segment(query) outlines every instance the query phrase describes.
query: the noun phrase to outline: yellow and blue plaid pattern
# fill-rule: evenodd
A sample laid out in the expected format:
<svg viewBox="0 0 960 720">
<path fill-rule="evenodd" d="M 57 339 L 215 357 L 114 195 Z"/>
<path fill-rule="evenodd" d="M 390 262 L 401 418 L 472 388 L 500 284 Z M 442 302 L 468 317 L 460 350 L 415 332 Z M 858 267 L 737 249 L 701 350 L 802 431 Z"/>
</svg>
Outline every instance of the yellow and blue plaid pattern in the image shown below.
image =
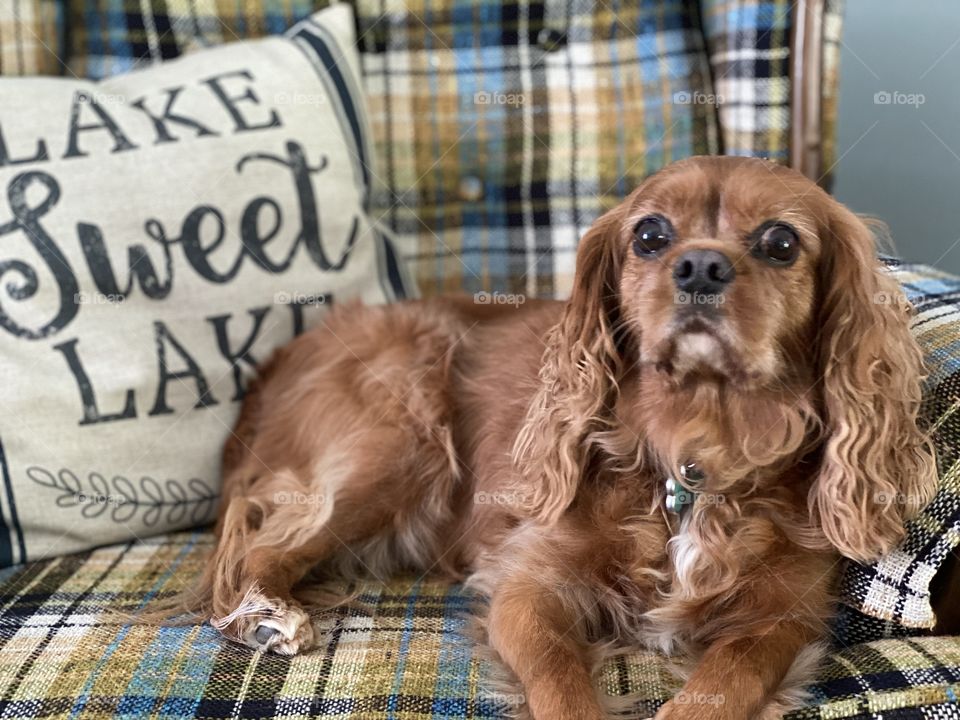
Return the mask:
<svg viewBox="0 0 960 720">
<path fill-rule="evenodd" d="M 0 572 L 0 718 L 207 718 L 321 718 L 325 720 L 495 720 L 523 701 L 522 694 L 495 692 L 484 680 L 489 668 L 467 633 L 468 614 L 477 599 L 459 586 L 412 578 L 362 584 L 355 602 L 315 618 L 324 640 L 316 650 L 294 658 L 258 653 L 225 640 L 208 623 L 169 628 L 126 624 L 109 610 L 134 612 L 153 598 L 168 597 L 185 587 L 213 546 L 211 533 L 176 534 L 25 565 Z M 823 665 L 807 707 L 790 715 L 788 720 L 954 718 L 960 716 L 960 640 L 953 638 L 918 638 L 862 644 L 837 650 Z M 608 662 L 597 678 L 606 695 L 631 695 L 640 718 L 652 713 L 680 687 L 661 655 L 640 651 Z"/>
</svg>

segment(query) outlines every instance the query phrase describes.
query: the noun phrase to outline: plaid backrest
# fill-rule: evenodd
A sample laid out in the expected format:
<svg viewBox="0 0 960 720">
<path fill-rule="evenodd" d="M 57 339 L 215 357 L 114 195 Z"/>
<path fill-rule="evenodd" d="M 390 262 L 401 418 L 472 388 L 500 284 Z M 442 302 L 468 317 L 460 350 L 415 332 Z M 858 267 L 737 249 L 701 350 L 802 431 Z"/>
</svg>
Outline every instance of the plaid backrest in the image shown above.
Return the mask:
<svg viewBox="0 0 960 720">
<path fill-rule="evenodd" d="M 709 51 L 718 112 L 722 131 L 722 146 L 725 154 L 767 157 L 784 163 L 788 161 L 790 122 L 790 84 L 789 73 L 791 16 L 795 3 L 783 0 L 702 0 L 703 28 Z"/>
<path fill-rule="evenodd" d="M 392 226 L 425 294 L 447 291 L 489 291 L 561 298 L 569 292 L 576 244 L 587 226 L 646 176 L 672 160 L 693 154 L 722 152 L 787 160 L 789 125 L 789 46 L 792 5 L 786 0 L 644 0 L 640 3 L 460 0 L 388 4 L 383 0 L 354 0 L 379 164 L 378 210 Z M 66 0 L 69 34 L 68 56 L 70 73 L 97 78 L 173 57 L 198 47 L 278 32 L 326 4 L 328 0 L 202 0 L 196 3 L 169 3 L 162 0 Z M 835 62 L 825 56 L 825 145 L 832 152 Z M 841 0 L 829 0 L 827 43 L 838 34 Z M 6 7 L 60 7 L 56 0 L 22 0 Z M 42 27 L 59 49 L 63 23 Z M 57 72 L 34 64 L 21 72 Z M 7 36 L 0 36 L 3 53 L 10 45 Z"/>
<path fill-rule="evenodd" d="M 625 3 L 615 8 L 600 2 L 484 3 L 463 7 L 456 3 L 409 8 L 400 17 L 383 13 L 375 0 L 358 1 L 370 114 L 379 147 L 385 191 L 380 206 L 404 246 L 425 294 L 454 290 L 503 292 L 544 298 L 569 294 L 578 239 L 601 213 L 618 202 L 646 176 L 676 158 L 718 151 L 715 112 L 698 98 L 710 94 L 709 70 L 695 11 L 685 2 Z"/>
</svg>

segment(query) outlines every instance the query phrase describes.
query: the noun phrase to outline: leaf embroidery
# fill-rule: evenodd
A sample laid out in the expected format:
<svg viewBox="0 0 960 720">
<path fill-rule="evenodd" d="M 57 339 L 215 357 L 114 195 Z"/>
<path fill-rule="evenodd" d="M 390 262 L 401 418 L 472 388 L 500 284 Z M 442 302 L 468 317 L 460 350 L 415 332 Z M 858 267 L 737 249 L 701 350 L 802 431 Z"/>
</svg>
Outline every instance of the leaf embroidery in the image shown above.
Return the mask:
<svg viewBox="0 0 960 720">
<path fill-rule="evenodd" d="M 142 523 L 148 527 L 155 527 L 166 514 L 166 525 L 202 524 L 210 520 L 218 495 L 207 483 L 198 478 L 190 478 L 185 483 L 171 478 L 161 482 L 149 476 L 141 476 L 137 482 L 116 474 L 109 480 L 96 471 L 88 473 L 85 484 L 71 469 L 64 468 L 55 474 L 44 467 L 32 466 L 26 470 L 27 476 L 37 484 L 57 492 L 56 505 L 62 508 L 79 507 L 83 517 L 90 519 L 99 518 L 109 511 L 109 517 L 115 523 L 127 523 L 140 514 Z"/>
</svg>

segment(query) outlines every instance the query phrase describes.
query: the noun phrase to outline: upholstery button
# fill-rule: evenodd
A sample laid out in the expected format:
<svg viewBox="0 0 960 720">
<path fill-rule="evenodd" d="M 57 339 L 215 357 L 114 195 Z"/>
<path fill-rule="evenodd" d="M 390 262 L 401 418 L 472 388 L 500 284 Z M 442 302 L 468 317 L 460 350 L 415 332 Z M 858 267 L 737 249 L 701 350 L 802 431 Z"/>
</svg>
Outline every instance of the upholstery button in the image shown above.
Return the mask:
<svg viewBox="0 0 960 720">
<path fill-rule="evenodd" d="M 540 48 L 547 52 L 552 52 L 561 48 L 566 44 L 566 34 L 554 28 L 544 27 L 538 32 L 537 43 Z"/>
<path fill-rule="evenodd" d="M 483 183 L 481 179 L 475 176 L 465 176 L 460 181 L 458 190 L 460 198 L 465 201 L 472 202 L 480 200 L 483 196 Z"/>
</svg>

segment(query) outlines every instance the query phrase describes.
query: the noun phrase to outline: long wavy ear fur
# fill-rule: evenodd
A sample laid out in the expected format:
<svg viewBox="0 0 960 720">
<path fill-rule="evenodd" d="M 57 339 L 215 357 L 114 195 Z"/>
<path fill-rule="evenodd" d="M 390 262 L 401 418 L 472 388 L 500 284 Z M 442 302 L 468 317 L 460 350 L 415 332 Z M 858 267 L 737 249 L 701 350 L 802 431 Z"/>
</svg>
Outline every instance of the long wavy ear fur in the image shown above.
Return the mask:
<svg viewBox="0 0 960 720">
<path fill-rule="evenodd" d="M 554 523 L 573 501 L 580 477 L 589 461 L 589 435 L 606 424 L 606 415 L 616 392 L 620 361 L 614 335 L 619 306 L 618 299 L 621 258 L 619 248 L 620 212 L 616 208 L 598 219 L 581 241 L 578 251 L 573 291 L 559 323 L 548 332 L 539 378 L 539 386 L 514 446 L 514 460 L 531 490 L 530 509 L 543 522 Z"/>
<path fill-rule="evenodd" d="M 808 500 L 829 541 L 846 556 L 862 562 L 873 560 L 892 549 L 904 536 L 904 522 L 930 501 L 936 485 L 936 467 L 928 438 L 916 427 L 924 369 L 922 354 L 909 329 L 910 309 L 896 281 L 877 263 L 874 237 L 863 221 L 832 199 L 829 226 L 822 234 L 824 247 L 820 278 L 821 330 L 819 348 L 826 440 L 821 467 Z"/>
</svg>

